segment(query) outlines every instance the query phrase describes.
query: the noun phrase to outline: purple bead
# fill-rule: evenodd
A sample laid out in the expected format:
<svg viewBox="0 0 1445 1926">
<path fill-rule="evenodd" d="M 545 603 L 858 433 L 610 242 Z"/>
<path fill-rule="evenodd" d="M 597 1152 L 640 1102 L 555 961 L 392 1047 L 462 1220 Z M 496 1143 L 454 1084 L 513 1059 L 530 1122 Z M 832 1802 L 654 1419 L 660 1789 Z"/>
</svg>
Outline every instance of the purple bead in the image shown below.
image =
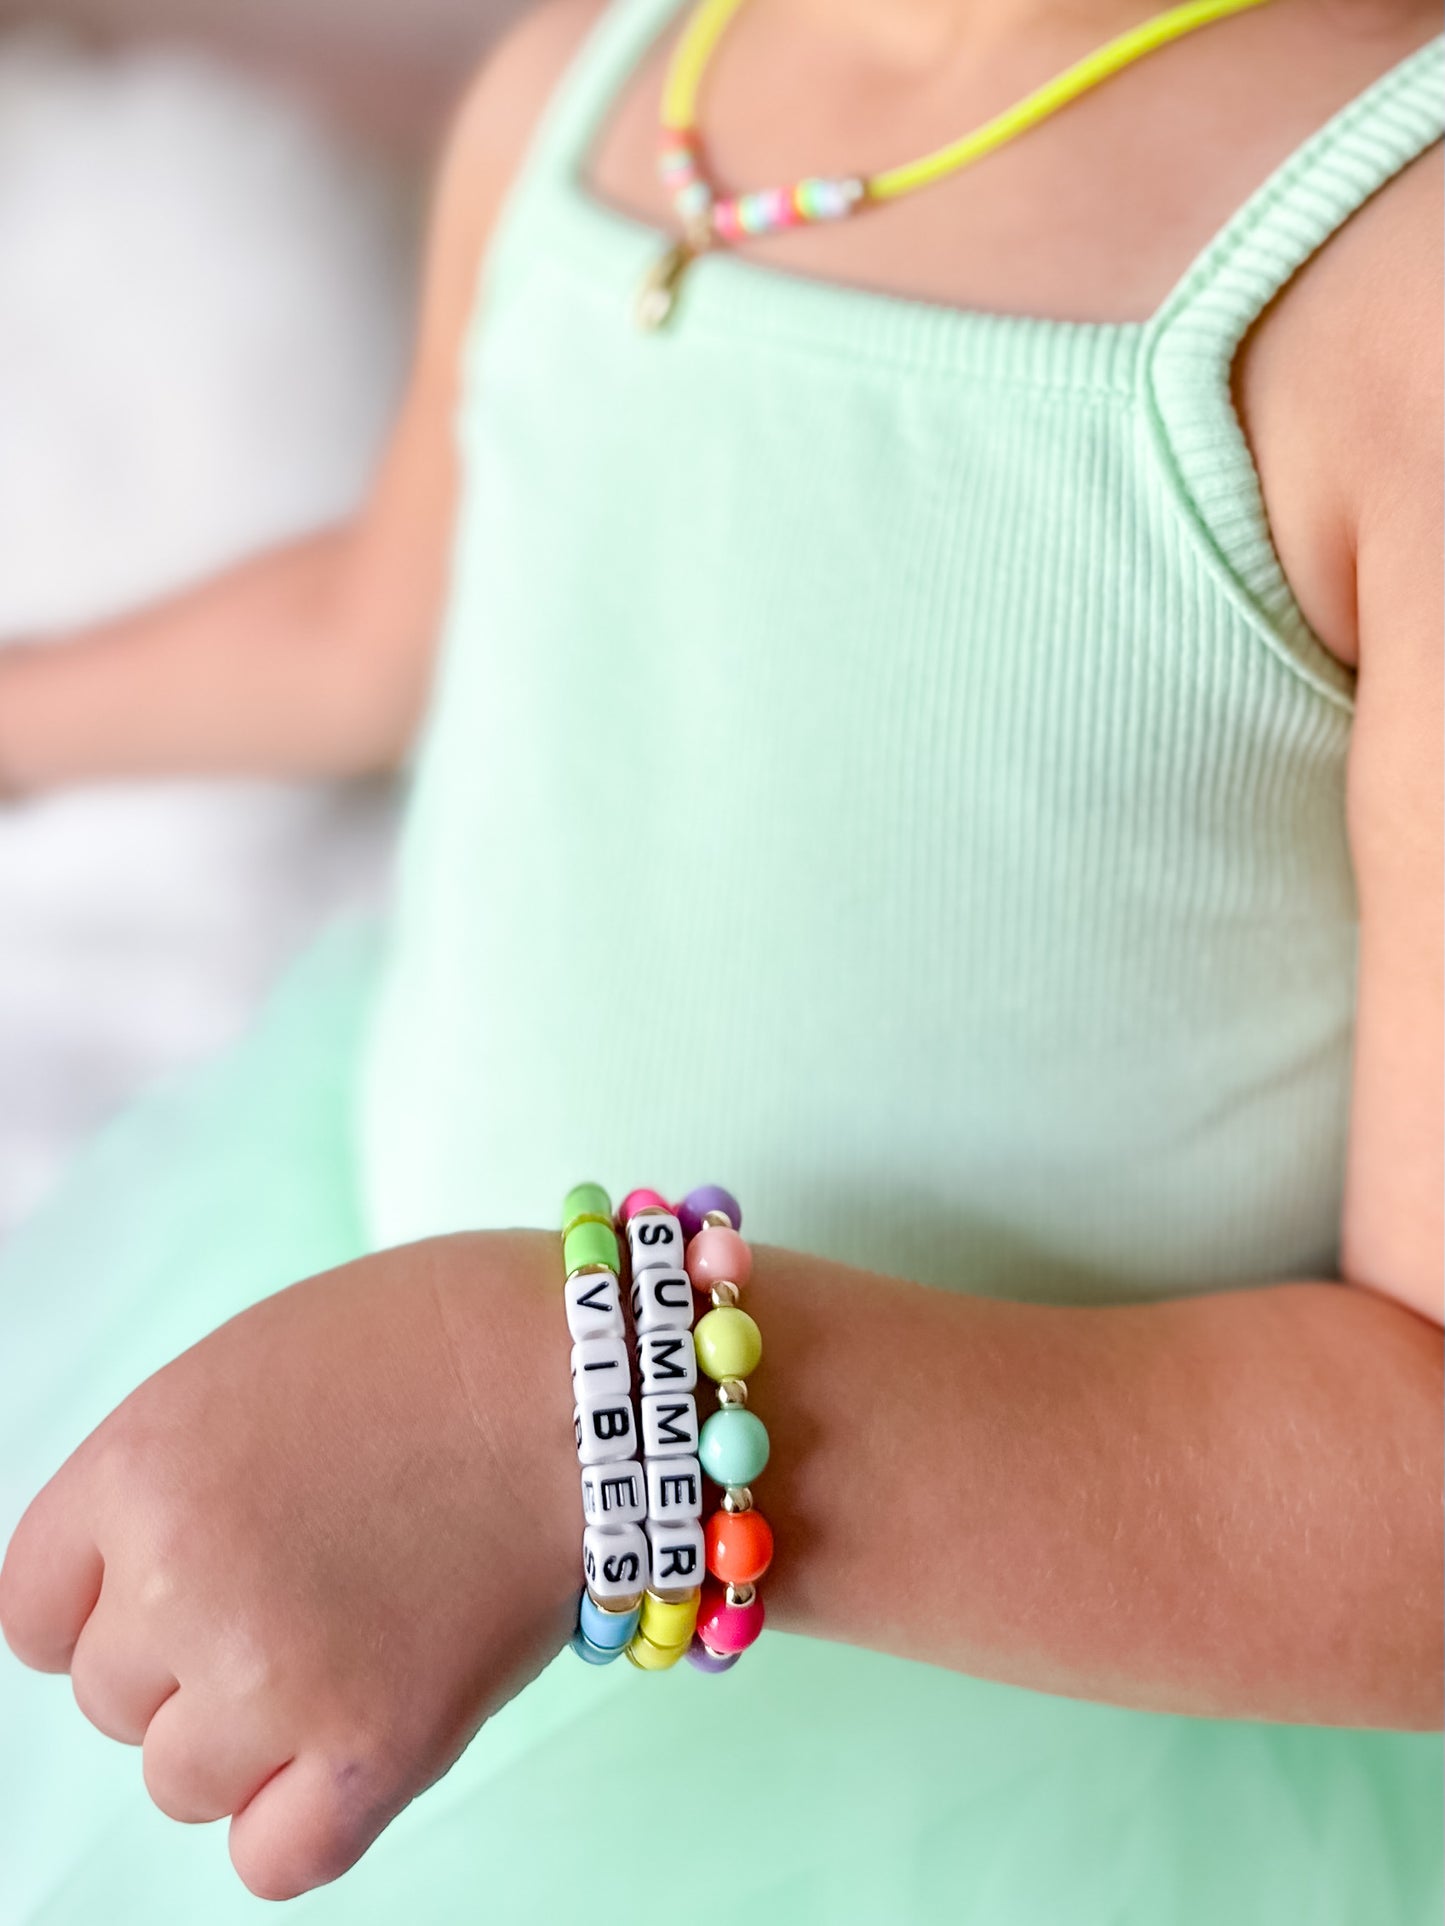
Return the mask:
<svg viewBox="0 0 1445 1926">
<path fill-rule="evenodd" d="M 738 1661 L 741 1653 L 717 1654 L 711 1652 L 695 1634 L 686 1654 L 687 1661 L 700 1671 L 707 1673 L 721 1673 L 730 1670 Z"/>
<path fill-rule="evenodd" d="M 718 1185 L 707 1185 L 693 1189 L 676 1209 L 686 1238 L 690 1241 L 703 1227 L 703 1219 L 710 1212 L 720 1212 L 726 1216 L 735 1231 L 741 1231 L 742 1221 L 741 1207 L 729 1191 Z"/>
</svg>

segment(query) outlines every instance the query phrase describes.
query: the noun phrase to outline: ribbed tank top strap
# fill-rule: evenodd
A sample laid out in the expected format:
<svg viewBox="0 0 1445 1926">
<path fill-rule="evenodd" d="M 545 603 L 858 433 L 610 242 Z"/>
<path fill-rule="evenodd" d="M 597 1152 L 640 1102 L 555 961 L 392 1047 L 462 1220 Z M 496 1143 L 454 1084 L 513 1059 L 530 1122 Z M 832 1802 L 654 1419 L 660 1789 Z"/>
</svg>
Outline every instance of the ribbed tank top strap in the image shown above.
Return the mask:
<svg viewBox="0 0 1445 1926">
<path fill-rule="evenodd" d="M 1436 38 L 1389 70 L 1296 150 L 1238 211 L 1197 258 L 1149 325 L 1144 377 L 1156 447 L 1167 480 L 1233 592 L 1265 630 L 1267 637 L 1320 692 L 1348 704 L 1353 679 L 1312 633 L 1288 585 L 1270 534 L 1259 479 L 1232 400 L 1230 366 L 1251 324 L 1307 260 L 1382 186 L 1445 132 L 1445 36 Z"/>
</svg>

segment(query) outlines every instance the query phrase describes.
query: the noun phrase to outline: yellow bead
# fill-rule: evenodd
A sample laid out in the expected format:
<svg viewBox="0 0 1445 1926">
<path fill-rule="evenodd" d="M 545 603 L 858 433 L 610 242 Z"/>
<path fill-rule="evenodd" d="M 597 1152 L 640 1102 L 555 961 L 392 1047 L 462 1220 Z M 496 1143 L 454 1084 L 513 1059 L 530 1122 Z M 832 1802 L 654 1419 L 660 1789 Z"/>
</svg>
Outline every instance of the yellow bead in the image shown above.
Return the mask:
<svg viewBox="0 0 1445 1926">
<path fill-rule="evenodd" d="M 698 1322 L 694 1335 L 697 1359 L 700 1368 L 713 1380 L 744 1379 L 756 1369 L 762 1355 L 762 1340 L 759 1328 L 750 1315 L 734 1306 L 711 1310 Z"/>
<path fill-rule="evenodd" d="M 669 1669 L 680 1661 L 688 1648 L 686 1643 L 670 1649 L 661 1647 L 637 1633 L 625 1649 L 625 1655 L 630 1663 L 637 1668 L 647 1671 L 660 1671 Z"/>
<path fill-rule="evenodd" d="M 640 1635 L 657 1647 L 668 1650 L 689 1645 L 696 1624 L 700 1594 L 696 1590 L 688 1597 L 675 1601 L 665 1600 L 649 1590 L 644 1597 L 638 1629 Z"/>
</svg>

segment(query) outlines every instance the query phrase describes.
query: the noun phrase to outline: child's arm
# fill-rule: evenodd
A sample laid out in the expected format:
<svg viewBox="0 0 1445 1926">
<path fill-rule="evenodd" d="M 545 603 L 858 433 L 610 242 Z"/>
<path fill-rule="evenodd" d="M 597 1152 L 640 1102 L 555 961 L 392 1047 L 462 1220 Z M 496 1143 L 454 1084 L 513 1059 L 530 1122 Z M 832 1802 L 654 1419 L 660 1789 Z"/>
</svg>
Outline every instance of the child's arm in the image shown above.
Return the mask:
<svg viewBox="0 0 1445 1926">
<path fill-rule="evenodd" d="M 486 242 L 537 114 L 597 5 L 571 1 L 530 18 L 491 62 L 456 123 L 439 192 L 418 354 L 409 394 L 370 502 L 352 523 L 259 558 L 166 605 L 44 647 L 0 649 L 0 797 L 91 780 L 178 773 L 349 774 L 394 766 L 407 750 L 425 704 L 447 573 L 457 479 L 452 435 L 461 353 Z"/>
</svg>

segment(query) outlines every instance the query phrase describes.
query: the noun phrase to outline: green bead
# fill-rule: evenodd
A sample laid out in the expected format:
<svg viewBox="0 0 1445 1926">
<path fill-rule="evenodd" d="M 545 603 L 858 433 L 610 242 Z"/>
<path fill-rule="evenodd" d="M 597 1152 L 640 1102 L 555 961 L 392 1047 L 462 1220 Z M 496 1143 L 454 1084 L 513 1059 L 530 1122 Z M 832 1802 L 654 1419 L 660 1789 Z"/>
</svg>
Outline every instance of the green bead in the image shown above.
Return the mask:
<svg viewBox="0 0 1445 1926">
<path fill-rule="evenodd" d="M 719 1382 L 728 1378 L 746 1379 L 757 1367 L 762 1355 L 762 1338 L 758 1325 L 745 1311 L 731 1307 L 720 1307 L 709 1311 L 697 1324 L 694 1335 L 698 1366 L 712 1379 Z"/>
<path fill-rule="evenodd" d="M 699 1457 L 704 1470 L 716 1483 L 724 1487 L 747 1485 L 761 1473 L 768 1461 L 770 1447 L 766 1427 L 753 1413 L 743 1407 L 730 1407 L 712 1414 L 702 1427 L 699 1443 Z"/>
<path fill-rule="evenodd" d="M 564 1238 L 564 1266 L 568 1274 L 586 1265 L 603 1265 L 615 1271 L 619 1269 L 620 1255 L 617 1237 L 610 1224 L 587 1221 L 576 1225 Z"/>
<path fill-rule="evenodd" d="M 564 1231 L 582 1217 L 600 1217 L 612 1220 L 612 1208 L 608 1194 L 601 1186 L 593 1183 L 586 1183 L 575 1186 L 567 1193 L 562 1206 L 562 1227 Z"/>
</svg>

